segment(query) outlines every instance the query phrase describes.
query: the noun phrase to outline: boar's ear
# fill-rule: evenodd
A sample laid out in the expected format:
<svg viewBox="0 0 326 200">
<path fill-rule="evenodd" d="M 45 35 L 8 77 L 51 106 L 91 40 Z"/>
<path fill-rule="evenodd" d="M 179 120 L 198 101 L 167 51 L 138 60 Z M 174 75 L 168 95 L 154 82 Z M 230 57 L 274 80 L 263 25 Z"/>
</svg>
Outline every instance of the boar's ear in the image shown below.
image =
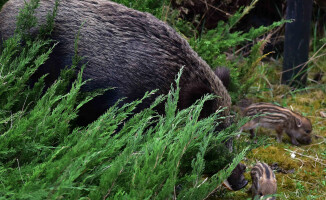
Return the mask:
<svg viewBox="0 0 326 200">
<path fill-rule="evenodd" d="M 295 121 L 298 128 L 300 128 L 302 126 L 302 122 L 301 119 L 295 117 Z"/>
<path fill-rule="evenodd" d="M 217 67 L 214 72 L 217 76 L 222 82 L 225 88 L 228 88 L 230 84 L 231 80 L 230 74 L 230 70 L 228 68 L 224 67 Z"/>
</svg>

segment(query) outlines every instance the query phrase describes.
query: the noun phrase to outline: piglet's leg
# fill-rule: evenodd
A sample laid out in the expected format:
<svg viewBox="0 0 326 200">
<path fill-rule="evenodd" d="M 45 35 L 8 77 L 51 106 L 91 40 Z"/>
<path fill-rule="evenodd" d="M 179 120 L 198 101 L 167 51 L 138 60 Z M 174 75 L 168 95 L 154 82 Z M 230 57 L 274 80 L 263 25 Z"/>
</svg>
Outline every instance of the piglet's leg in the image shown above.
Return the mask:
<svg viewBox="0 0 326 200">
<path fill-rule="evenodd" d="M 241 127 L 241 131 L 249 130 L 251 135 L 250 139 L 251 137 L 251 139 L 254 138 L 255 134 L 253 129 L 254 129 L 258 126 L 257 122 L 256 124 L 253 120 L 246 123 L 246 124 Z"/>
<path fill-rule="evenodd" d="M 252 140 L 255 136 L 255 134 L 254 129 L 250 129 L 250 137 Z"/>
<path fill-rule="evenodd" d="M 295 137 L 291 136 L 291 143 L 294 145 L 299 146 L 299 143 L 297 141 Z"/>
<path fill-rule="evenodd" d="M 282 142 L 282 138 L 283 130 L 281 127 L 276 127 L 277 137 L 277 142 L 281 143 Z"/>
</svg>

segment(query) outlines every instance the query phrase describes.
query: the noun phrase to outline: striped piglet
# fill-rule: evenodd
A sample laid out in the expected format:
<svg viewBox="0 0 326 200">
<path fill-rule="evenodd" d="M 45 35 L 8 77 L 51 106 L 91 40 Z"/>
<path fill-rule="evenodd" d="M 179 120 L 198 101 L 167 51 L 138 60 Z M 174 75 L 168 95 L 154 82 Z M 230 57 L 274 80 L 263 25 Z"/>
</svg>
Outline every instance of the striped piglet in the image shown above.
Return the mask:
<svg viewBox="0 0 326 200">
<path fill-rule="evenodd" d="M 261 127 L 268 128 L 276 130 L 277 134 L 277 138 L 278 142 L 282 142 L 282 135 L 284 131 L 291 139 L 291 143 L 295 145 L 304 144 L 311 144 L 311 137 L 312 125 L 309 119 L 304 117 L 303 116 L 288 109 L 269 103 L 256 103 L 251 105 L 244 109 L 244 116 L 254 117 L 253 119 L 241 127 L 241 131 L 244 130 L 250 130 L 251 135 L 252 139 L 255 135 L 253 129 L 257 127 Z"/>
<path fill-rule="evenodd" d="M 260 199 L 267 199 L 263 197 L 265 196 L 263 195 L 271 195 L 276 193 L 277 189 L 277 182 L 275 176 L 275 175 L 272 170 L 266 163 L 262 163 L 258 162 L 252 169 L 251 171 L 252 185 L 250 189 L 252 193 L 252 199 L 257 199 L 257 197 Z M 277 199 L 274 197 L 269 197 L 268 200 Z"/>
</svg>

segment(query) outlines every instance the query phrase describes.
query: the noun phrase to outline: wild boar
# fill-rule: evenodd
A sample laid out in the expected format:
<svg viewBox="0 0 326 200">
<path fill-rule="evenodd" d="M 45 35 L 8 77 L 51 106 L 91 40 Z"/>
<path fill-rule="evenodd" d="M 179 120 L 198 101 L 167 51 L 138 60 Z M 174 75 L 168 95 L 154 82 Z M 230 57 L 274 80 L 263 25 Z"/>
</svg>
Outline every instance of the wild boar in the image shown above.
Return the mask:
<svg viewBox="0 0 326 200">
<path fill-rule="evenodd" d="M 259 162 L 253 167 L 251 171 L 252 185 L 250 189 L 252 193 L 252 198 L 255 199 L 258 195 L 258 197 L 262 197 L 265 195 L 271 195 L 276 193 L 277 189 L 277 181 L 275 177 L 275 175 L 271 168 L 265 163 L 261 163 Z M 267 199 L 275 199 L 275 197 L 271 197 Z"/>
<path fill-rule="evenodd" d="M 84 80 L 91 80 L 83 87 L 83 91 L 91 91 L 101 88 L 115 87 L 114 89 L 97 98 L 82 108 L 79 120 L 83 125 L 93 121 L 102 114 L 119 99 L 127 97 L 121 104 L 141 98 L 145 92 L 159 88 L 158 92 L 138 107 L 138 111 L 148 107 L 155 97 L 161 94 L 167 94 L 180 68 L 184 66 L 184 70 L 180 82 L 180 96 L 179 109 L 186 108 L 207 93 L 212 93 L 220 97 L 207 104 L 208 108 L 204 108 L 203 116 L 207 116 L 221 107 L 227 107 L 223 115 L 228 116 L 231 103 L 229 94 L 219 79 L 205 62 L 192 50 L 187 41 L 168 25 L 149 14 L 130 9 L 122 5 L 105 0 L 62 0 L 59 5 L 54 29 L 51 38 L 59 42 L 49 60 L 36 73 L 37 78 L 49 72 L 46 82 L 50 84 L 57 79 L 61 69 L 70 64 L 74 53 L 74 40 L 79 29 L 80 31 L 78 54 L 84 58 L 83 62 L 88 64 L 83 74 Z M 16 15 L 24 5 L 24 1 L 18 0 L 10 0 L 4 5 L 0 14 L 0 31 L 2 38 L 6 39 L 13 35 L 15 29 Z M 40 6 L 35 11 L 39 24 L 45 24 L 47 15 L 54 7 L 54 0 L 40 0 Z M 227 127 L 231 123 L 228 117 L 222 122 L 222 127 Z M 32 34 L 37 33 L 38 28 L 31 30 Z"/>
<path fill-rule="evenodd" d="M 74 40 L 79 30 L 78 55 L 84 58 L 81 64 L 88 63 L 82 75 L 84 80 L 89 80 L 81 90 L 86 92 L 109 87 L 116 88 L 106 92 L 82 107 L 79 114 L 78 123 L 84 125 L 92 122 L 120 99 L 125 98 L 120 105 L 143 97 L 146 91 L 159 90 L 156 94 L 147 99 L 137 107 L 137 112 L 149 106 L 158 95 L 167 94 L 178 72 L 184 67 L 183 73 L 180 80 L 179 109 L 188 107 L 204 95 L 209 93 L 216 94 L 217 98 L 205 104 L 201 116 L 205 117 L 222 107 L 226 108 L 221 115 L 225 117 L 218 128 L 222 129 L 230 125 L 229 111 L 231 103 L 230 96 L 220 80 L 206 63 L 192 50 L 187 41 L 183 38 L 172 28 L 149 13 L 145 13 L 130 9 L 122 5 L 106 0 L 61 0 L 59 6 L 51 39 L 59 42 L 48 60 L 34 75 L 34 80 L 48 73 L 45 81 L 48 86 L 56 80 L 61 70 L 66 66 L 71 65 L 74 54 Z M 17 13 L 25 5 L 23 0 L 9 0 L 3 7 L 0 13 L 0 35 L 2 39 L 7 39 L 14 34 Z M 54 4 L 54 0 L 41 0 L 40 5 L 35 12 L 39 24 L 45 24 L 48 11 L 52 11 Z M 232 185 L 236 188 L 241 188 L 244 184 L 236 180 Z M 39 27 L 31 29 L 31 35 L 37 34 Z M 157 108 L 160 113 L 164 112 L 164 105 L 161 109 Z"/>
<path fill-rule="evenodd" d="M 277 141 L 280 142 L 282 141 L 282 137 L 283 131 L 289 136 L 293 145 L 306 144 L 310 144 L 312 140 L 311 139 L 312 125 L 309 119 L 301 115 L 286 108 L 281 107 L 270 103 L 255 103 L 244 109 L 244 116 L 254 117 L 253 119 L 241 127 L 241 130 L 250 130 L 251 135 L 252 139 L 255 135 L 253 128 L 262 127 L 266 128 L 273 129 L 277 132 Z"/>
</svg>

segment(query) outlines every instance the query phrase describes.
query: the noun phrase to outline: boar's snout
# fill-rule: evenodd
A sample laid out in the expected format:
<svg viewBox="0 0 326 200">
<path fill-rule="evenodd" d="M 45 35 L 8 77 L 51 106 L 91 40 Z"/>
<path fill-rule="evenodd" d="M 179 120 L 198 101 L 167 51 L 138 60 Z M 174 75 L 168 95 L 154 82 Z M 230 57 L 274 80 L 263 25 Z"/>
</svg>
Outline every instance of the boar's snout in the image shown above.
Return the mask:
<svg viewBox="0 0 326 200">
<path fill-rule="evenodd" d="M 244 164 L 240 163 L 239 163 L 236 168 L 232 171 L 232 173 L 228 179 L 227 180 L 233 191 L 234 190 L 239 190 L 245 187 L 248 183 L 249 182 L 245 179 L 244 175 L 245 169 L 246 171 L 246 166 Z"/>
</svg>

